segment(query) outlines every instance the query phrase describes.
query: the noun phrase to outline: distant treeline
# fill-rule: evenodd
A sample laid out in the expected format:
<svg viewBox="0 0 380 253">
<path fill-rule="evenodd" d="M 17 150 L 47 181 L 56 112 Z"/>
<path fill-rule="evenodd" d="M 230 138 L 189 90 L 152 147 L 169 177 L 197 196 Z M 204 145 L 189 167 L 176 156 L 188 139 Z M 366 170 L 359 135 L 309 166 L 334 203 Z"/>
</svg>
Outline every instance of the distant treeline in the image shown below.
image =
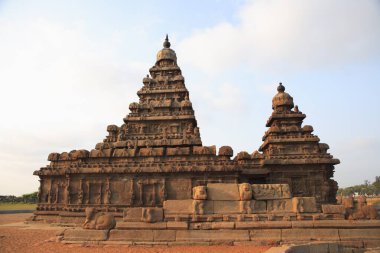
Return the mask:
<svg viewBox="0 0 380 253">
<path fill-rule="evenodd" d="M 17 197 L 13 195 L 0 195 L 0 203 L 37 203 L 37 198 L 38 192 L 32 192 L 34 193 L 25 194 L 21 196 Z"/>
<path fill-rule="evenodd" d="M 365 179 L 364 184 L 356 185 L 344 188 L 339 188 L 338 190 L 338 194 L 341 195 L 347 196 L 356 194 L 363 195 L 373 196 L 374 195 L 380 195 L 380 176 L 376 176 L 374 181 L 372 184 L 370 181 L 366 180 Z"/>
</svg>

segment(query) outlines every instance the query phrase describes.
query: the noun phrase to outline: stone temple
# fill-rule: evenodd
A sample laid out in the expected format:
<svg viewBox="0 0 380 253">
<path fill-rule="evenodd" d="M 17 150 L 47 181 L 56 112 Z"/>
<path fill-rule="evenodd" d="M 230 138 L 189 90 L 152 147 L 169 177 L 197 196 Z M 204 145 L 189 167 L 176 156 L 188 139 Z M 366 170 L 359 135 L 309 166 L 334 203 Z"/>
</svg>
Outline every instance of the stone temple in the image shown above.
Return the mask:
<svg viewBox="0 0 380 253">
<path fill-rule="evenodd" d="M 200 229 L 239 229 L 249 228 L 248 223 L 264 221 L 281 221 L 331 219 L 345 219 L 345 207 L 336 204 L 337 183 L 333 180 L 334 166 L 340 161 L 328 153 L 329 145 L 320 142 L 318 136 L 314 135 L 312 126 L 303 124 L 305 116 L 294 104 L 292 96 L 285 92 L 285 87 L 280 83 L 272 101 L 272 112 L 266 124 L 267 128 L 258 151 L 251 153 L 242 150 L 236 154 L 230 146 L 223 146 L 218 149 L 214 146 L 203 146 L 201 136 L 184 77 L 177 63 L 177 56 L 166 36 L 162 49 L 158 51 L 155 64 L 149 70 L 150 74 L 143 78 L 143 85 L 137 93 L 140 101 L 129 104 L 130 113 L 123 119 L 124 124 L 107 126 L 107 136 L 91 150 L 76 150 L 60 153 L 51 153 L 48 157 L 50 164 L 33 173 L 40 178 L 37 209 L 34 214 L 34 220 L 59 223 L 83 223 L 88 208 L 100 212 L 112 214 L 116 221 L 116 227 L 108 236 L 110 241 L 129 229 L 170 229 L 174 231 L 184 229 L 189 231 Z M 182 238 L 177 232 L 176 238 Z"/>
</svg>

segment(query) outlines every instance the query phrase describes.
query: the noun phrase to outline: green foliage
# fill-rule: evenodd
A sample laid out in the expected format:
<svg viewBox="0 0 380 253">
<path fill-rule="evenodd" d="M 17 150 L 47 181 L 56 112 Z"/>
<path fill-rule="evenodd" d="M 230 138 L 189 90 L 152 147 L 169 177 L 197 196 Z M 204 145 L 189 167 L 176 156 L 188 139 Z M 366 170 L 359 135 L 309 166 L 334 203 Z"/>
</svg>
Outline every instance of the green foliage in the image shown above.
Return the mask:
<svg viewBox="0 0 380 253">
<path fill-rule="evenodd" d="M 0 203 L 37 203 L 38 196 L 37 198 L 38 192 L 32 192 L 34 193 L 25 194 L 19 197 L 18 197 L 11 195 L 6 195 L 4 196 L 0 195 Z"/>
<path fill-rule="evenodd" d="M 25 194 L 21 196 L 23 200 L 24 203 L 35 203 L 37 202 L 37 198 L 38 192 L 32 192 L 34 193 Z"/>
<path fill-rule="evenodd" d="M 364 184 L 351 186 L 349 187 L 343 188 L 339 188 L 337 194 L 346 196 L 355 194 L 356 193 L 362 195 L 379 195 L 380 193 L 380 176 L 376 176 L 375 181 L 372 183 L 369 182 L 371 181 L 365 180 Z"/>
</svg>

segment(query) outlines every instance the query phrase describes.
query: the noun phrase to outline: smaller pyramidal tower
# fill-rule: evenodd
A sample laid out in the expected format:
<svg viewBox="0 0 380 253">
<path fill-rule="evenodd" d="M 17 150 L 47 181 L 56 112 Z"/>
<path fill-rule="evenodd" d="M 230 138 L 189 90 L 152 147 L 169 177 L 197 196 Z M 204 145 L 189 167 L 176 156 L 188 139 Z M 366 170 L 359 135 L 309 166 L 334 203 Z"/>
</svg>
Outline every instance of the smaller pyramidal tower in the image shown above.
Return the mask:
<svg viewBox="0 0 380 253">
<path fill-rule="evenodd" d="M 143 78 L 143 86 L 137 93 L 140 101 L 129 104 L 130 113 L 124 119 L 124 123 L 120 128 L 114 125 L 108 126 L 107 130 L 109 134 L 106 138 L 101 146 L 108 146 L 107 143 L 113 143 L 117 142 L 116 147 L 120 148 L 127 147 L 163 147 L 202 146 L 199 130 L 187 89 L 180 69 L 177 64 L 177 59 L 175 51 L 170 48 L 170 43 L 167 35 L 162 48 L 157 54 L 156 64 L 149 69 L 150 74 Z"/>
<path fill-rule="evenodd" d="M 269 129 L 265 133 L 262 139 L 263 142 L 259 149 L 263 154 L 265 158 L 263 164 L 270 172 L 270 182 L 277 182 L 288 183 L 291 187 L 293 194 L 299 196 L 316 196 L 317 200 L 323 203 L 334 203 L 337 189 L 337 183 L 332 179 L 334 171 L 334 165 L 341 163 L 327 152 L 329 146 L 324 143 L 320 143 L 319 137 L 313 134 L 313 127 L 309 125 L 302 126 L 303 121 L 306 116 L 294 105 L 292 96 L 285 92 L 285 87 L 280 83 L 277 89 L 278 93 L 273 97 L 272 104 L 273 111 L 266 125 Z"/>
</svg>

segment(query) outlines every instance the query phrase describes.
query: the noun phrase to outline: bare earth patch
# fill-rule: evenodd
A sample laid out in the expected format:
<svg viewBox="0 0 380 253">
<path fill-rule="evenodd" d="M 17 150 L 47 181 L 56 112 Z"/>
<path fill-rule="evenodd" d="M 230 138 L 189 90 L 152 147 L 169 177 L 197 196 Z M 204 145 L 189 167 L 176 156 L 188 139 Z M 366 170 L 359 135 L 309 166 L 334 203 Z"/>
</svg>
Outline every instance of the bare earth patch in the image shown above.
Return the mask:
<svg viewBox="0 0 380 253">
<path fill-rule="evenodd" d="M 52 252 L 56 253 L 61 252 L 69 252 L 82 253 L 89 252 L 93 253 L 102 252 L 114 252 L 137 253 L 159 253 L 163 252 L 176 253 L 194 253 L 192 252 L 201 253 L 219 252 L 224 253 L 259 253 L 264 252 L 271 247 L 265 246 L 193 246 L 157 247 L 149 247 L 120 245 L 116 246 L 112 245 L 77 245 L 63 244 L 55 241 L 55 234 L 62 228 L 52 227 L 47 225 L 37 226 L 30 226 L 22 223 L 25 219 L 31 216 L 31 214 L 0 214 L 0 253 L 26 252 L 31 253 Z"/>
</svg>

